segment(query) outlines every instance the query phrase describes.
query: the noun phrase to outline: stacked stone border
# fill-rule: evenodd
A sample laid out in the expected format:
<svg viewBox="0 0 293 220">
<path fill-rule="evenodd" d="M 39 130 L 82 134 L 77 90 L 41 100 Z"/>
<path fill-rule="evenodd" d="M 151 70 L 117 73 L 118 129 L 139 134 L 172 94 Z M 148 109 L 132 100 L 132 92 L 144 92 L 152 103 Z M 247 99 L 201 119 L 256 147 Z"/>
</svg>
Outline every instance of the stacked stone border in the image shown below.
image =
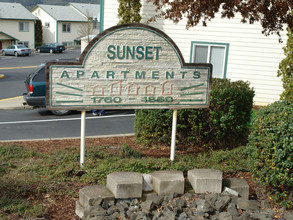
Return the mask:
<svg viewBox="0 0 293 220">
<path fill-rule="evenodd" d="M 249 187 L 245 179 L 235 178 L 222 179 L 223 172 L 219 170 L 209 169 L 194 169 L 188 171 L 187 180 L 184 179 L 183 172 L 171 170 L 163 171 L 158 171 L 148 174 L 142 174 L 135 172 L 116 172 L 108 174 L 106 185 L 97 185 L 87 186 L 79 190 L 79 199 L 76 203 L 76 213 L 82 220 L 113 220 L 117 219 L 144 220 L 152 219 L 169 220 L 191 220 L 212 219 L 216 220 L 253 219 L 282 219 L 289 220 L 293 219 L 293 214 L 287 213 L 282 217 L 275 210 L 271 210 L 269 205 L 266 201 L 249 200 Z"/>
</svg>

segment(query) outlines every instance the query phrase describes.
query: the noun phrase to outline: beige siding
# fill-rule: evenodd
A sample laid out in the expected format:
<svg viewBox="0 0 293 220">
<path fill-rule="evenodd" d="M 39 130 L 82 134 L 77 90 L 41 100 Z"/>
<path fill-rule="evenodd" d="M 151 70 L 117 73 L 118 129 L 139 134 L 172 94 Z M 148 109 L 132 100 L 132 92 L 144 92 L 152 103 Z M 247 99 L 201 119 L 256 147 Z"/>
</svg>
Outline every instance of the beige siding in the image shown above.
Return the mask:
<svg viewBox="0 0 293 220">
<path fill-rule="evenodd" d="M 104 30 L 109 28 L 118 24 L 119 20 L 117 14 L 118 16 L 118 7 L 119 5 L 117 0 L 104 0 Z"/>
<path fill-rule="evenodd" d="M 56 41 L 56 20 L 43 10 L 41 8 L 37 7 L 36 9 L 32 11 L 32 14 L 36 16 L 41 20 L 43 28 L 43 42 L 46 43 L 55 43 Z M 46 27 L 45 24 L 47 22 L 50 24 L 49 27 Z"/>
<path fill-rule="evenodd" d="M 0 25 L 0 30 L 6 34 L 7 34 L 19 40 L 20 41 L 24 41 L 29 42 L 29 46 L 30 48 L 34 48 L 34 21 L 20 20 L 1 20 Z M 29 22 L 29 32 L 20 32 L 19 29 L 19 22 Z M 2 47 L 4 48 L 8 46 L 6 41 L 6 43 L 3 43 Z"/>
<path fill-rule="evenodd" d="M 160 19 L 150 25 L 155 27 L 163 31 L 172 38 L 180 49 L 186 62 L 190 62 L 191 46 L 192 41 L 224 43 L 229 43 L 229 48 L 228 61 L 226 77 L 234 81 L 239 80 L 249 81 L 251 85 L 255 90 L 256 95 L 254 99 L 255 105 L 265 105 L 273 102 L 279 99 L 279 95 L 283 91 L 281 79 L 277 77 L 277 72 L 279 63 L 284 57 L 282 47 L 284 47 L 287 40 L 286 33 L 282 33 L 283 43 L 279 43 L 278 36 L 274 35 L 266 37 L 261 33 L 262 29 L 260 24 L 244 24 L 240 23 L 241 18 L 239 16 L 233 19 L 221 19 L 219 14 L 216 18 L 209 22 L 207 27 L 203 27 L 201 24 L 193 28 L 186 29 L 184 20 L 178 24 L 173 24 L 172 22 Z M 105 29 L 117 24 L 118 20 L 117 15 L 118 2 L 114 0 L 109 1 L 105 1 Z M 144 23 L 150 16 L 154 15 L 154 6 L 143 2 L 142 14 Z"/>
<path fill-rule="evenodd" d="M 82 22 L 75 22 L 67 21 L 61 22 L 63 21 L 58 21 L 58 22 L 47 13 L 43 10 L 41 8 L 37 8 L 31 13 L 33 14 L 39 18 L 42 22 L 43 30 L 43 39 L 44 43 L 54 43 L 56 42 L 61 43 L 65 42 L 69 43 L 74 44 L 74 40 L 80 36 L 79 32 L 80 28 L 83 24 Z M 71 31 L 67 33 L 62 31 L 62 24 L 65 23 L 70 24 L 70 27 Z M 99 30 L 95 29 L 94 31 L 93 29 L 93 34 L 96 35 L 98 34 Z M 45 23 L 49 22 L 50 23 L 50 27 L 46 27 Z"/>
</svg>

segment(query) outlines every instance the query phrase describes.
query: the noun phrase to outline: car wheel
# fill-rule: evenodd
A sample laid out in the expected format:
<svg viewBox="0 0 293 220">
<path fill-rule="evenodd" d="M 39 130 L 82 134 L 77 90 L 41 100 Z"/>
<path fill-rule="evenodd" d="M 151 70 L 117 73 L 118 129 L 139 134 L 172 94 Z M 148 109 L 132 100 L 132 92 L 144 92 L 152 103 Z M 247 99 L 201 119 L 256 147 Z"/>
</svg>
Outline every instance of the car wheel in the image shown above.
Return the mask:
<svg viewBox="0 0 293 220">
<path fill-rule="evenodd" d="M 6 56 L 6 52 L 4 51 L 1 53 L 5 56 Z"/>
<path fill-rule="evenodd" d="M 14 52 L 15 57 L 18 57 L 19 54 L 16 52 Z"/>
<path fill-rule="evenodd" d="M 54 115 L 58 116 L 62 116 L 70 114 L 72 111 L 70 110 L 53 110 L 51 111 Z"/>
<path fill-rule="evenodd" d="M 29 56 L 29 54 L 26 54 L 26 56 Z"/>
<path fill-rule="evenodd" d="M 42 51 L 38 48 L 37 47 L 37 52 L 40 53 Z"/>
<path fill-rule="evenodd" d="M 50 49 L 50 53 L 53 53 L 53 49 Z"/>
</svg>

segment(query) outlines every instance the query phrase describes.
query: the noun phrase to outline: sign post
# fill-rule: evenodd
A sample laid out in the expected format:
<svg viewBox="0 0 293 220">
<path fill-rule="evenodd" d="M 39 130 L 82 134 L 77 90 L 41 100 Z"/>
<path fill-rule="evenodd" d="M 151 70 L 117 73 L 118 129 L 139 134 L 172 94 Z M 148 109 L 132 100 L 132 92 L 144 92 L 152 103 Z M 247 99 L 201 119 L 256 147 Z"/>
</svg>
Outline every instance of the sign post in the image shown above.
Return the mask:
<svg viewBox="0 0 293 220">
<path fill-rule="evenodd" d="M 209 106 L 210 92 L 210 84 L 212 73 L 212 64 L 203 64 L 185 63 L 182 55 L 179 49 L 173 40 L 163 32 L 150 26 L 142 24 L 125 24 L 116 26 L 106 30 L 95 37 L 84 50 L 78 62 L 50 62 L 46 64 L 46 78 L 47 82 L 46 99 L 47 108 L 53 110 L 62 109 L 79 110 L 83 111 L 95 109 L 174 109 L 174 119 L 177 114 L 177 109 L 196 108 L 206 108 Z M 174 159 L 176 127 L 176 120 L 173 121 L 173 128 L 172 143 L 171 160 Z"/>
<path fill-rule="evenodd" d="M 176 135 L 177 118 L 177 110 L 176 108 L 173 112 L 172 128 L 171 146 L 170 160 L 173 161 L 174 161 L 175 155 Z"/>
<path fill-rule="evenodd" d="M 80 152 L 80 165 L 82 168 L 84 164 L 85 154 L 85 135 L 86 119 L 86 111 L 81 111 L 81 135 Z"/>
</svg>

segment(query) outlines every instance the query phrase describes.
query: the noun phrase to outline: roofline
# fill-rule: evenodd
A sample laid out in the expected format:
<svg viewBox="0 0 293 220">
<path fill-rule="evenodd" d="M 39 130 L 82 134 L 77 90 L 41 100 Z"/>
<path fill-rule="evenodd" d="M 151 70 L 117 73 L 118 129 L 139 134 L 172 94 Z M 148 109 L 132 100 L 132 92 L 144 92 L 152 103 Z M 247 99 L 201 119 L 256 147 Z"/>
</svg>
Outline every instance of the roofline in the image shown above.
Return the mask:
<svg viewBox="0 0 293 220">
<path fill-rule="evenodd" d="M 34 11 L 38 6 L 40 8 L 55 20 L 58 21 L 52 14 L 47 11 L 42 7 L 41 6 L 39 3 L 38 5 L 36 5 L 32 10 L 31 8 L 31 13 L 33 9 Z M 54 6 L 53 4 L 52 6 Z"/>
<path fill-rule="evenodd" d="M 2 34 L 13 39 L 14 40 L 18 40 L 20 39 L 15 38 L 12 36 L 5 33 L 1 31 L 0 30 L 0 34 Z"/>
<path fill-rule="evenodd" d="M 35 6 L 32 10 L 31 8 L 31 11 L 36 9 L 38 6 L 40 8 L 55 20 L 55 21 L 60 22 L 88 22 L 86 21 L 78 21 L 64 20 L 59 20 L 55 18 L 52 14 L 47 11 L 42 7 L 38 4 L 39 5 Z M 54 6 L 56 5 L 51 5 Z M 65 5 L 64 7 L 66 7 Z"/>
<path fill-rule="evenodd" d="M 76 7 L 73 5 L 71 4 L 73 3 L 69 3 L 65 6 L 71 6 L 72 7 L 80 13 L 87 18 L 88 18 L 88 16 Z M 79 4 L 84 4 L 95 5 L 100 6 L 100 4 L 85 3 L 76 3 Z"/>
<path fill-rule="evenodd" d="M 10 18 L 4 18 L 0 17 L 0 20 L 20 20 L 31 21 L 40 20 L 36 17 L 35 19 L 24 19 Z"/>
<path fill-rule="evenodd" d="M 73 5 L 72 6 L 71 3 L 69 3 L 65 6 L 70 6 L 71 5 L 71 8 L 72 7 L 82 15 L 86 17 L 87 19 L 87 16 L 80 10 Z"/>
<path fill-rule="evenodd" d="M 31 13 L 35 8 L 39 7 L 39 5 L 38 3 L 37 5 L 33 7 L 30 11 Z"/>
</svg>

